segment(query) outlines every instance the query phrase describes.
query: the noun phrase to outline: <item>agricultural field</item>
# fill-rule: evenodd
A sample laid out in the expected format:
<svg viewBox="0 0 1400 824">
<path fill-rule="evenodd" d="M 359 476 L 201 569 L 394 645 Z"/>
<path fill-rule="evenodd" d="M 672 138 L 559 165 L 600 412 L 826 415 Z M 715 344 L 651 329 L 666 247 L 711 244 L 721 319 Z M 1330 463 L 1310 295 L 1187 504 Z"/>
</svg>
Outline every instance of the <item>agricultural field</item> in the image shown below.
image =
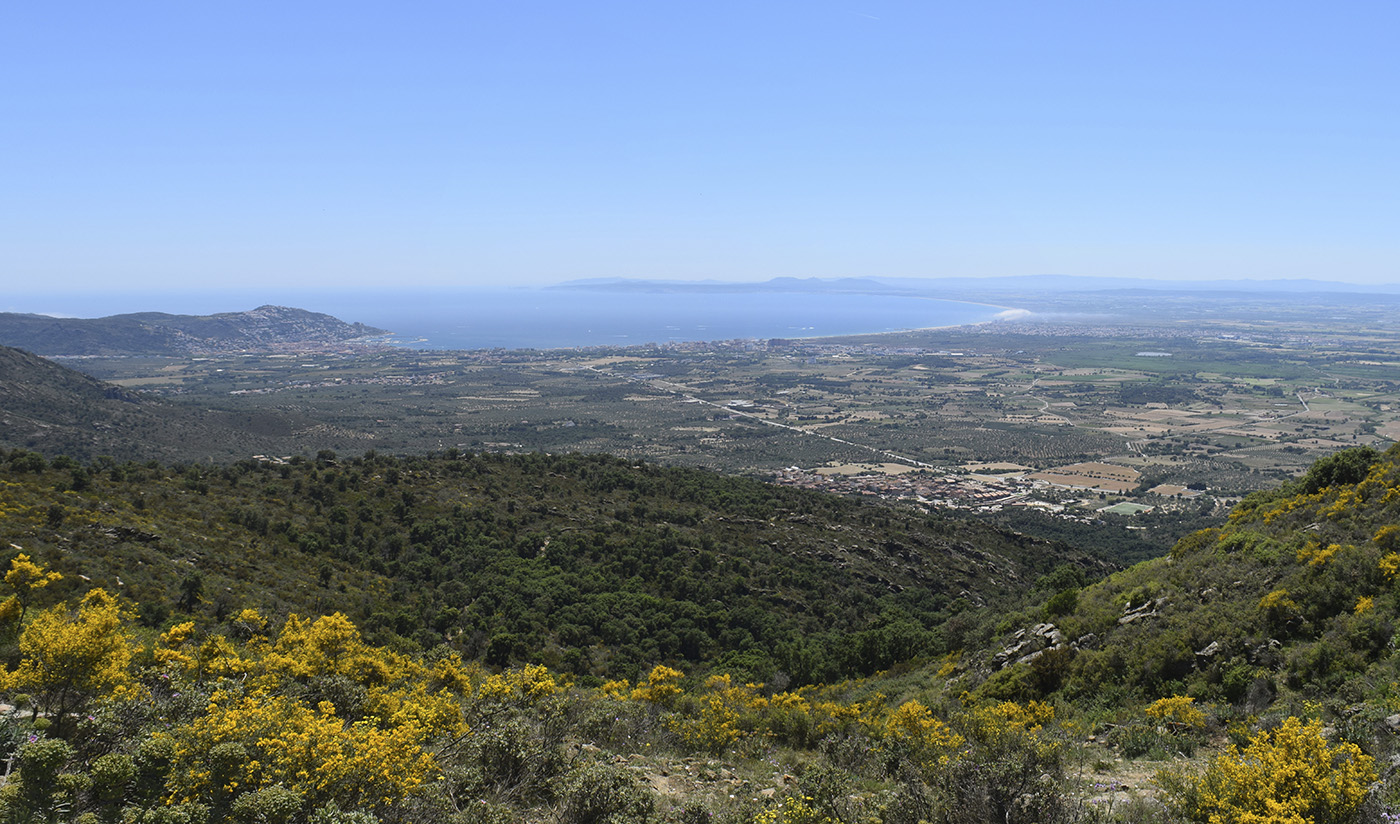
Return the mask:
<svg viewBox="0 0 1400 824">
<path fill-rule="evenodd" d="M 814 486 L 905 497 L 896 487 L 932 482 L 980 483 L 966 464 L 1007 461 L 1025 470 L 1001 475 L 1021 497 L 1008 503 L 1079 504 L 1089 513 L 1119 500 L 1198 510 L 1188 490 L 1223 504 L 1254 489 L 1296 475 L 1320 456 L 1354 445 L 1386 446 L 1400 434 L 1400 345 L 1385 321 L 1361 308 L 1331 307 L 1332 318 L 1284 313 L 1281 321 L 1260 319 L 1244 307 L 1231 322 L 1176 308 L 1157 322 L 998 324 L 861 337 L 651 345 L 618 349 L 442 352 L 353 348 L 309 354 L 181 359 L 87 358 L 64 361 L 95 376 L 141 391 L 193 401 L 254 422 L 280 415 L 288 452 L 376 450 L 408 454 L 456 448 L 509 452 L 595 452 L 767 477 L 805 472 Z M 1065 466 L 1105 464 L 1088 483 Z M 976 505 L 1000 505 L 977 491 Z"/>
</svg>

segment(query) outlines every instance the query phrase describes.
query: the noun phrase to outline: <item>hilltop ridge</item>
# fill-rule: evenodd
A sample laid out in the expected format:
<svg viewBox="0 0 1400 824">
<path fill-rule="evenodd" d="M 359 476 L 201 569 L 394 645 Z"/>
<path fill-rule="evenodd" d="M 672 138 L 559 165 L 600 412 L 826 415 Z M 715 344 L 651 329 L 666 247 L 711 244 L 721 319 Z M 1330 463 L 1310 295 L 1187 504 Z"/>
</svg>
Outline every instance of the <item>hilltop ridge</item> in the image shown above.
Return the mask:
<svg viewBox="0 0 1400 824">
<path fill-rule="evenodd" d="M 143 356 L 198 356 L 239 352 L 303 351 L 344 344 L 358 339 L 387 333 L 383 330 L 360 323 L 349 323 L 329 315 L 291 307 L 264 305 L 252 310 L 199 316 L 148 312 L 115 315 L 99 318 L 60 318 L 34 314 L 0 313 L 0 343 L 46 356 L 138 355 Z"/>
</svg>

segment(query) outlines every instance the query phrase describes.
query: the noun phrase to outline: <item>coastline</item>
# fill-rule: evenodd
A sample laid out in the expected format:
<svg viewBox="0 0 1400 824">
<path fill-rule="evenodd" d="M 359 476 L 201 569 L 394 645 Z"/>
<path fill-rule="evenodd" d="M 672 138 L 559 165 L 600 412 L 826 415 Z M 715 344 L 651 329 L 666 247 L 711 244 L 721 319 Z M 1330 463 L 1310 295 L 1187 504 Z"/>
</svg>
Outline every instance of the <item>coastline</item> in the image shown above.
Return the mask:
<svg viewBox="0 0 1400 824">
<path fill-rule="evenodd" d="M 422 301 L 406 295 L 391 304 L 351 309 L 357 318 L 395 331 L 381 340 L 393 348 L 439 351 L 628 349 L 640 346 L 670 346 L 731 341 L 802 340 L 860 337 L 983 324 L 1027 314 L 1025 309 L 988 302 L 904 294 L 897 295 L 825 291 L 736 293 L 720 289 L 684 294 L 583 289 L 551 291 L 539 290 L 461 294 L 450 300 Z"/>
<path fill-rule="evenodd" d="M 429 351 L 574 350 L 769 340 L 819 340 L 903 334 L 992 323 L 1024 310 L 992 302 L 875 290 L 829 289 L 736 289 L 718 286 L 681 292 L 609 289 L 490 289 L 450 292 L 247 294 L 200 295 L 198 302 L 177 294 L 157 296 L 127 295 L 121 303 L 102 305 L 106 313 L 88 312 L 85 305 L 46 306 L 74 317 L 153 310 L 179 314 L 228 312 L 269 301 L 392 331 L 345 341 L 344 345 Z"/>
</svg>

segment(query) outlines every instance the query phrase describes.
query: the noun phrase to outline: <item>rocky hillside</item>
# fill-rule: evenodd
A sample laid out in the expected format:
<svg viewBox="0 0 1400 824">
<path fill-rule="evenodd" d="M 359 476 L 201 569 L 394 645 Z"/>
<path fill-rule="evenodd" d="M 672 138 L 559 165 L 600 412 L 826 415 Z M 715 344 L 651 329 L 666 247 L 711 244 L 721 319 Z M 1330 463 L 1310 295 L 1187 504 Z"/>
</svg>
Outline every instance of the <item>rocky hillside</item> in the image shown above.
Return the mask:
<svg viewBox="0 0 1400 824">
<path fill-rule="evenodd" d="M 1368 447 L 1349 449 L 1316 463 L 1305 476 L 1283 487 L 1251 494 L 1235 509 L 1225 527 L 1203 530 L 1180 541 L 1169 556 L 1143 563 L 1084 588 L 1067 588 L 1036 608 L 1006 617 L 1000 642 L 986 650 L 974 669 L 987 677 L 980 690 L 997 696 L 1085 698 L 1108 691 L 1149 699 L 1179 693 L 1261 712 L 1284 692 L 1354 706 L 1379 697 L 1377 686 L 1397 679 L 1396 634 L 1400 608 L 1396 585 L 1400 572 L 1400 445 L 1381 453 Z"/>
<path fill-rule="evenodd" d="M 360 323 L 348 323 L 331 316 L 295 308 L 268 305 L 248 311 L 199 316 L 166 314 L 154 312 L 117 315 L 95 319 L 59 318 L 30 314 L 0 313 L 0 344 L 47 356 L 126 355 L 141 356 L 186 356 L 238 352 L 301 351 L 342 344 L 357 339 L 386 332 Z"/>
</svg>

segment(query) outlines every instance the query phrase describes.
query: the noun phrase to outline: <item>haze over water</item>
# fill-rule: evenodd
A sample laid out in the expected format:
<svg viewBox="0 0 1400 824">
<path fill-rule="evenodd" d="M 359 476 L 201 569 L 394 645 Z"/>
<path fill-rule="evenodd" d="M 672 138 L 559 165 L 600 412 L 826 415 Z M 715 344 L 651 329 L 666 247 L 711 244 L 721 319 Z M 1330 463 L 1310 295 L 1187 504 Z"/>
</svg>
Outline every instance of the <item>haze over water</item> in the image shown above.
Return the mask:
<svg viewBox="0 0 1400 824">
<path fill-rule="evenodd" d="M 656 293 L 520 290 L 437 296 L 426 300 L 335 306 L 327 302 L 317 310 L 391 330 L 395 343 L 424 349 L 558 348 L 737 339 L 802 338 L 883 332 L 991 321 L 1007 307 L 923 298 L 852 294 L 762 293 Z"/>
</svg>

